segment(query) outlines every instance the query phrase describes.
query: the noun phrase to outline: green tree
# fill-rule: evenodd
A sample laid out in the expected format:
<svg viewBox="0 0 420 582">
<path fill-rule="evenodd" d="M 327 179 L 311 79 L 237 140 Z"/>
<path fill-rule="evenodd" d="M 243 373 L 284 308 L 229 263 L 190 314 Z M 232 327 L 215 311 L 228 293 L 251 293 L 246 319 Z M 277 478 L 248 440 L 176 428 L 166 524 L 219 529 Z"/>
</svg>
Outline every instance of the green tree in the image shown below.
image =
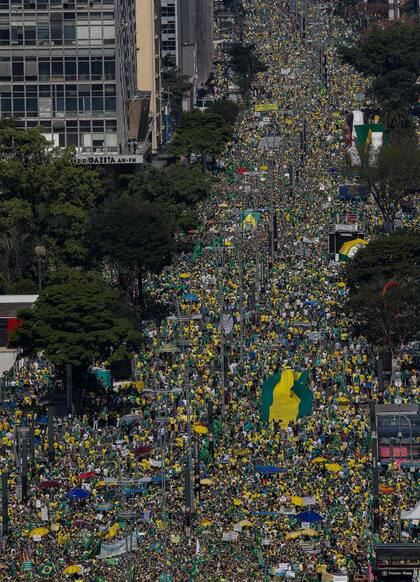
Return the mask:
<svg viewBox="0 0 420 582">
<path fill-rule="evenodd" d="M 175 163 L 160 169 L 152 168 L 148 168 L 136 176 L 131 178 L 126 189 L 131 196 L 139 196 L 149 201 L 166 205 L 170 204 L 179 207 L 174 213 L 178 213 L 185 208 L 191 207 L 208 196 L 211 184 L 211 177 L 203 172 L 200 167 L 195 165 L 186 167 L 183 163 Z"/>
<path fill-rule="evenodd" d="M 413 144 L 408 147 L 403 142 L 396 145 L 384 145 L 380 150 L 375 163 L 364 163 L 362 167 L 355 170 L 362 182 L 364 182 L 382 214 L 386 225 L 391 228 L 394 219 L 404 200 L 414 195 L 420 182 L 420 149 Z"/>
<path fill-rule="evenodd" d="M 191 112 L 183 114 L 177 128 L 173 139 L 171 143 L 171 150 L 177 155 L 186 156 L 190 159 L 193 154 L 202 162 L 204 170 L 206 168 L 206 160 L 209 155 L 214 157 L 221 153 L 227 141 L 232 138 L 233 130 L 232 125 L 226 123 L 221 116 L 208 111 L 202 113 L 200 110 L 196 109 Z"/>
<path fill-rule="evenodd" d="M 21 276 L 22 271 L 32 273 L 34 257 L 34 246 L 40 242 L 47 247 L 49 265 L 56 268 L 62 265 L 85 267 L 91 264 L 92 257 L 87 246 L 90 227 L 90 213 L 103 191 L 103 184 L 98 172 L 74 164 L 72 151 L 52 147 L 41 134 L 39 128 L 23 131 L 11 126 L 1 125 L 0 133 L 0 218 L 11 214 L 11 220 L 16 220 L 15 225 L 9 223 L 4 231 L 3 245 L 7 246 L 12 240 L 14 256 L 4 259 L 2 276 L 9 282 Z"/>
<path fill-rule="evenodd" d="M 349 296 L 346 308 L 355 331 L 367 337 L 369 341 L 378 346 L 385 346 L 393 352 L 400 344 L 409 342 L 417 336 L 420 322 L 420 233 L 415 231 L 406 231 L 380 236 L 372 241 L 347 263 L 346 272 L 349 289 Z"/>
<path fill-rule="evenodd" d="M 106 202 L 101 210 L 95 214 L 93 221 L 93 233 L 98 255 L 104 259 L 106 265 L 112 269 L 116 276 L 120 287 L 126 292 L 140 305 L 144 305 L 143 292 L 143 279 L 146 273 L 158 273 L 164 266 L 169 264 L 174 246 L 174 239 L 171 227 L 171 220 L 168 210 L 163 206 L 152 203 L 140 198 L 124 194 L 113 197 Z"/>
<path fill-rule="evenodd" d="M 262 63 L 255 54 L 255 45 L 245 45 L 241 43 L 233 43 L 229 48 L 230 64 L 231 68 L 236 75 L 238 84 L 244 94 L 249 92 L 253 79 L 258 72 L 262 72 L 266 70 L 266 66 Z"/>
<path fill-rule="evenodd" d="M 139 347 L 142 335 L 129 320 L 118 315 L 121 303 L 118 294 L 107 286 L 96 274 L 70 271 L 44 288 L 33 308 L 19 311 L 18 316 L 24 324 L 15 331 L 11 339 L 10 345 L 21 349 L 25 355 L 31 355 L 41 350 L 49 361 L 57 365 L 70 364 L 86 369 L 94 360 L 127 355 L 131 350 Z"/>
<path fill-rule="evenodd" d="M 13 198 L 2 200 L 0 197 L 0 271 L 2 278 L 3 288 L 7 289 L 11 284 L 13 279 L 20 278 L 23 273 L 27 250 L 26 246 L 26 242 L 30 236 L 33 217 L 31 206 L 27 201 L 17 198 Z"/>
<path fill-rule="evenodd" d="M 182 112 L 182 97 L 191 90 L 192 84 L 187 76 L 182 74 L 180 70 L 172 64 L 170 58 L 167 54 L 162 61 L 162 76 L 163 100 L 169 99 L 171 107 L 171 116 L 175 122 L 178 120 Z"/>
<path fill-rule="evenodd" d="M 210 111 L 219 115 L 223 118 L 225 122 L 233 126 L 240 111 L 241 107 L 239 104 L 234 102 L 227 99 L 222 99 L 224 100 L 215 101 Z"/>
<path fill-rule="evenodd" d="M 384 75 L 392 71 L 403 69 L 412 73 L 417 77 L 420 73 L 420 26 L 402 23 L 384 29 L 376 28 L 369 31 L 356 46 L 340 46 L 340 52 L 344 61 L 352 65 L 360 72 L 377 77 Z"/>
</svg>

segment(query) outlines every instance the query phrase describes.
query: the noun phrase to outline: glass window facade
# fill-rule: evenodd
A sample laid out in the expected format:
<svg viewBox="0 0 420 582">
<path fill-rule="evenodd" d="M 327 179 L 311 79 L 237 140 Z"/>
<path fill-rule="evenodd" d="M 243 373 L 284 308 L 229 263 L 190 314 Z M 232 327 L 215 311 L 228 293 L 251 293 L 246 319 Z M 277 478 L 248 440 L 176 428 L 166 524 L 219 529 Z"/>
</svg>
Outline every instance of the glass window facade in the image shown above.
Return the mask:
<svg viewBox="0 0 420 582">
<path fill-rule="evenodd" d="M 96 151 L 124 151 L 124 137 L 126 133 L 128 100 L 135 96 L 135 59 L 120 59 L 124 64 L 123 74 L 119 69 L 115 55 L 135 54 L 135 23 L 134 0 L 0 0 L 0 118 L 17 117 L 19 127 L 26 128 L 41 125 L 47 136 L 60 146 L 69 146 Z M 118 23 L 128 21 L 131 25 L 118 27 Z M 116 39 L 116 29 L 125 31 Z"/>
</svg>

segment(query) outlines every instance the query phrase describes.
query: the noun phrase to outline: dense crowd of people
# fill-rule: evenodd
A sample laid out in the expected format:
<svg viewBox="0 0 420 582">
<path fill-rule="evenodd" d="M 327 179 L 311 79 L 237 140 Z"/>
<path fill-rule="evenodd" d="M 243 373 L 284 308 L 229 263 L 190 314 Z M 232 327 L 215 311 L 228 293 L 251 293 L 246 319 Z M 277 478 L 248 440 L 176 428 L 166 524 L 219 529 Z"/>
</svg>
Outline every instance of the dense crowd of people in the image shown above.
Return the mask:
<svg viewBox="0 0 420 582">
<path fill-rule="evenodd" d="M 249 103 L 239 116 L 234 139 L 219 162 L 223 170 L 216 179 L 213 196 L 199 207 L 202 228 L 201 253 L 180 257 L 158 278 L 148 280 L 148 294 L 171 309 L 172 317 L 148 325 L 146 346 L 136 363 L 136 385 L 106 390 L 93 416 L 66 419 L 56 424 L 55 461 L 48 459 L 48 421 L 35 406 L 53 380 L 47 362 L 37 361 L 23 368 L 13 381 L 14 404 L 4 402 L 0 419 L 2 467 L 9 470 L 10 531 L 0 564 L 1 581 L 32 579 L 119 580 L 175 581 L 200 580 L 235 582 L 268 580 L 286 570 L 298 580 L 317 580 L 323 572 L 368 575 L 372 532 L 370 425 L 366 402 L 380 395 L 374 352 L 364 339 L 352 336 L 342 306 L 347 294 L 342 265 L 329 258 L 324 227 L 339 214 L 359 215 L 368 237 L 382 226 L 380 215 L 368 202 L 357 208 L 338 199 L 339 167 L 343 158 L 341 126 L 346 113 L 360 107 L 366 81 L 338 60 L 336 42 L 354 34 L 347 24 L 323 12 L 319 5 L 308 4 L 304 32 L 287 1 L 246 0 L 245 41 L 253 43 L 266 71 L 256 74 Z M 314 399 L 313 413 L 288 426 L 260 421 L 260 397 L 263 380 L 286 367 L 308 371 Z M 380 501 L 381 540 L 396 541 L 400 510 L 412 508 L 419 498 L 411 477 L 391 462 L 380 481 L 385 488 Z M 35 452 L 29 467 L 29 501 L 21 503 L 16 466 L 15 428 L 34 425 Z M 380 396 L 391 403 L 398 394 L 404 403 L 419 397 L 418 374 L 409 356 L 401 355 L 399 364 L 404 372 L 401 386 L 392 385 Z M 261 215 L 256 228 L 242 228 L 243 212 L 250 208 Z M 418 540 L 418 528 L 403 522 L 405 539 Z M 279 234 L 274 246 L 268 234 L 274 213 Z M 277 103 L 277 111 L 255 112 L 255 104 Z M 320 70 L 320 53 L 327 56 L 327 75 Z M 191 516 L 187 510 L 189 488 L 194 499 Z M 276 135 L 271 147 L 260 147 Z M 305 139 L 300 139 L 305 119 Z"/>
</svg>

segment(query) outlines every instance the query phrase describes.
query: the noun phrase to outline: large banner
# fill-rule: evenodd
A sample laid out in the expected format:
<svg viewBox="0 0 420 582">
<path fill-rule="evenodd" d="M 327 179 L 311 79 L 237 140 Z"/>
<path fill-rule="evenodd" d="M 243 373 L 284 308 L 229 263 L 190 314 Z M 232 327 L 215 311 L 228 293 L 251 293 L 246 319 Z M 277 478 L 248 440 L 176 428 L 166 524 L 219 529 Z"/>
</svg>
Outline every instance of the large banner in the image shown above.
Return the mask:
<svg viewBox="0 0 420 582">
<path fill-rule="evenodd" d="M 255 105 L 255 112 L 275 111 L 279 110 L 278 109 L 278 104 L 276 103 L 267 103 L 263 104 Z"/>
<path fill-rule="evenodd" d="M 104 559 L 117 556 L 122 555 L 132 550 L 136 550 L 138 549 L 136 533 L 132 532 L 131 541 L 130 543 L 130 536 L 126 536 L 124 539 L 111 543 L 102 543 L 100 552 L 99 559 Z"/>
</svg>

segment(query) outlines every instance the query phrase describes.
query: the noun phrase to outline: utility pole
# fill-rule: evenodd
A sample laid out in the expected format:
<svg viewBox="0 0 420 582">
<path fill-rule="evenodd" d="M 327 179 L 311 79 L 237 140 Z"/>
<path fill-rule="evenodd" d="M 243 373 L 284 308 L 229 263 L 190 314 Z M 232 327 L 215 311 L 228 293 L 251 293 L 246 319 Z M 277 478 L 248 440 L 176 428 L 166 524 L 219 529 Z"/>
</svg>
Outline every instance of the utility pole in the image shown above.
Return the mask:
<svg viewBox="0 0 420 582">
<path fill-rule="evenodd" d="M 28 498 L 28 443 L 26 439 L 27 438 L 23 438 L 21 444 L 21 474 L 22 496 L 22 503 L 26 505 Z"/>
<path fill-rule="evenodd" d="M 239 235 L 238 248 L 239 270 L 239 296 L 240 318 L 240 362 L 241 368 L 243 371 L 244 363 L 244 293 L 243 270 L 243 226 L 241 222 L 241 213 L 239 216 L 239 228 L 240 230 Z"/>
<path fill-rule="evenodd" d="M 55 454 L 54 447 L 54 408 L 51 402 L 48 405 L 48 458 L 50 462 L 54 461 Z"/>
<path fill-rule="evenodd" d="M 8 537 L 9 531 L 9 525 L 8 502 L 8 472 L 6 467 L 2 474 L 2 538 L 4 539 Z"/>
</svg>

